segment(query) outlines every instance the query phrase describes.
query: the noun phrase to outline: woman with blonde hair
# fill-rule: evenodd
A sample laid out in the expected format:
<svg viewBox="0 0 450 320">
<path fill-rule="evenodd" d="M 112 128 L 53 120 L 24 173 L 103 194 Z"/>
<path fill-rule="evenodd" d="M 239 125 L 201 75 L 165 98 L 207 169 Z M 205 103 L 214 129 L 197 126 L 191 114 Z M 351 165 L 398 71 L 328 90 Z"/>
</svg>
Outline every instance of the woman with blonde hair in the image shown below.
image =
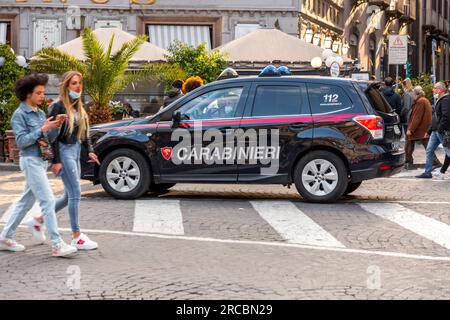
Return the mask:
<svg viewBox="0 0 450 320">
<path fill-rule="evenodd" d="M 76 71 L 69 71 L 63 75 L 60 90 L 58 101 L 51 105 L 49 109 L 49 116 L 65 119 L 53 144 L 54 156 L 52 170 L 55 175 L 61 177 L 64 185 L 64 195 L 56 200 L 55 211 L 57 212 L 67 206 L 69 213 L 72 232 L 72 240 L 71 244 L 79 250 L 90 250 L 98 248 L 98 244 L 90 239 L 83 233 L 81 233 L 79 223 L 79 208 L 81 197 L 80 177 L 81 173 L 80 163 L 81 143 L 89 150 L 89 158 L 99 164 L 98 158 L 94 152 L 89 139 L 89 121 L 87 113 L 84 108 L 81 97 L 83 87 L 82 80 L 82 75 Z M 42 217 L 38 217 L 30 221 L 28 225 L 34 236 L 42 241 L 45 240 L 45 236 L 41 228 L 34 228 L 42 223 Z"/>
<path fill-rule="evenodd" d="M 406 78 L 402 81 L 403 93 L 404 91 L 402 98 L 402 105 L 403 103 L 402 110 L 400 116 L 401 122 L 403 126 L 405 134 L 406 134 L 408 121 L 414 101 L 413 86 L 410 78 Z"/>
</svg>

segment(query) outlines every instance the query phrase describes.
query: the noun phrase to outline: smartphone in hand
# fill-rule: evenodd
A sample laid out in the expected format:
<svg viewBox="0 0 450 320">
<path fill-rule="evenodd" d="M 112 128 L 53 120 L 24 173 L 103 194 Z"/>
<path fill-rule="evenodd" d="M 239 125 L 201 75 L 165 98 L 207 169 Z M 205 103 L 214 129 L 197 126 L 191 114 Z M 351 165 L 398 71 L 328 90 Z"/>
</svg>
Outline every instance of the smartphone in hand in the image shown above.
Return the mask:
<svg viewBox="0 0 450 320">
<path fill-rule="evenodd" d="M 67 114 L 58 114 L 56 117 L 56 121 L 57 119 L 60 123 L 61 124 L 68 118 Z"/>
</svg>

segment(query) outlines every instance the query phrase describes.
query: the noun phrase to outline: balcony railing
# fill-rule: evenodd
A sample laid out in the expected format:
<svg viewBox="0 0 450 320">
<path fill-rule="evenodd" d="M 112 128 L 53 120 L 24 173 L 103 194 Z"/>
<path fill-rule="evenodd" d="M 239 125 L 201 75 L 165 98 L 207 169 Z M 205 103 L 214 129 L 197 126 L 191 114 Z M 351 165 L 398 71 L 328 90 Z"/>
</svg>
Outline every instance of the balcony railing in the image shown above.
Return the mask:
<svg viewBox="0 0 450 320">
<path fill-rule="evenodd" d="M 364 1 L 366 2 L 370 5 L 374 5 L 378 6 L 382 9 L 386 9 L 390 5 L 391 1 L 389 0 L 367 0 L 369 1 Z"/>
<path fill-rule="evenodd" d="M 404 13 L 403 15 L 399 17 L 400 21 L 404 23 L 411 23 L 415 21 L 416 19 L 416 1 L 411 1 L 405 0 L 403 5 L 404 7 Z"/>
<path fill-rule="evenodd" d="M 400 19 L 403 15 L 404 17 L 405 11 L 404 0 L 396 0 L 398 1 L 393 0 L 385 10 L 386 14 L 386 16 L 391 17 L 398 18 Z"/>
</svg>

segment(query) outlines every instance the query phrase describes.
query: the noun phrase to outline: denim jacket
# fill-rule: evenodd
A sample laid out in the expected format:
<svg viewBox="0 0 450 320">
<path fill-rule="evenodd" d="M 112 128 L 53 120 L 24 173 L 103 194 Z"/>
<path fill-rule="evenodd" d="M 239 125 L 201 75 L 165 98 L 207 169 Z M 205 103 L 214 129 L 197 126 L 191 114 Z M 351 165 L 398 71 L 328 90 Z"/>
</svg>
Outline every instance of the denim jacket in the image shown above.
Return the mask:
<svg viewBox="0 0 450 320">
<path fill-rule="evenodd" d="M 11 120 L 11 126 L 14 132 L 16 143 L 20 151 L 20 156 L 22 157 L 29 156 L 40 157 L 40 149 L 37 140 L 44 136 L 41 128 L 46 120 L 45 112 L 39 109 L 35 112 L 22 101 L 14 113 Z"/>
</svg>

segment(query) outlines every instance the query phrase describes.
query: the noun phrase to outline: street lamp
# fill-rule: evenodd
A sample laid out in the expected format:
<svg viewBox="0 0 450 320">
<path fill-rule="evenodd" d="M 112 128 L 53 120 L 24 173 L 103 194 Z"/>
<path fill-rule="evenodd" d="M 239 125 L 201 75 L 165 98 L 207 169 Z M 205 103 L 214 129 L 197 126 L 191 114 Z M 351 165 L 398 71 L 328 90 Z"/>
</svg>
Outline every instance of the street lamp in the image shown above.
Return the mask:
<svg viewBox="0 0 450 320">
<path fill-rule="evenodd" d="M 330 49 L 332 46 L 332 39 L 329 33 L 328 33 L 325 38 L 324 44 L 325 48 L 326 49 Z"/>
<path fill-rule="evenodd" d="M 333 43 L 332 47 L 332 51 L 336 53 L 338 52 L 340 43 L 339 42 L 338 40 L 334 40 Z"/>
<path fill-rule="evenodd" d="M 349 50 L 349 46 L 348 43 L 344 43 L 343 48 L 342 46 L 342 51 L 343 55 L 347 56 L 345 55 L 347 55 Z"/>
<path fill-rule="evenodd" d="M 308 22 L 308 25 L 306 29 L 305 36 L 305 40 L 307 43 L 311 43 L 311 42 L 313 38 L 313 31 L 310 24 Z"/>
<path fill-rule="evenodd" d="M 315 33 L 313 39 L 313 43 L 315 46 L 319 46 L 321 38 L 321 37 L 320 33 Z"/>
<path fill-rule="evenodd" d="M 311 61 L 311 66 L 316 69 L 320 68 L 322 65 L 322 59 L 319 57 L 314 57 Z"/>
</svg>

